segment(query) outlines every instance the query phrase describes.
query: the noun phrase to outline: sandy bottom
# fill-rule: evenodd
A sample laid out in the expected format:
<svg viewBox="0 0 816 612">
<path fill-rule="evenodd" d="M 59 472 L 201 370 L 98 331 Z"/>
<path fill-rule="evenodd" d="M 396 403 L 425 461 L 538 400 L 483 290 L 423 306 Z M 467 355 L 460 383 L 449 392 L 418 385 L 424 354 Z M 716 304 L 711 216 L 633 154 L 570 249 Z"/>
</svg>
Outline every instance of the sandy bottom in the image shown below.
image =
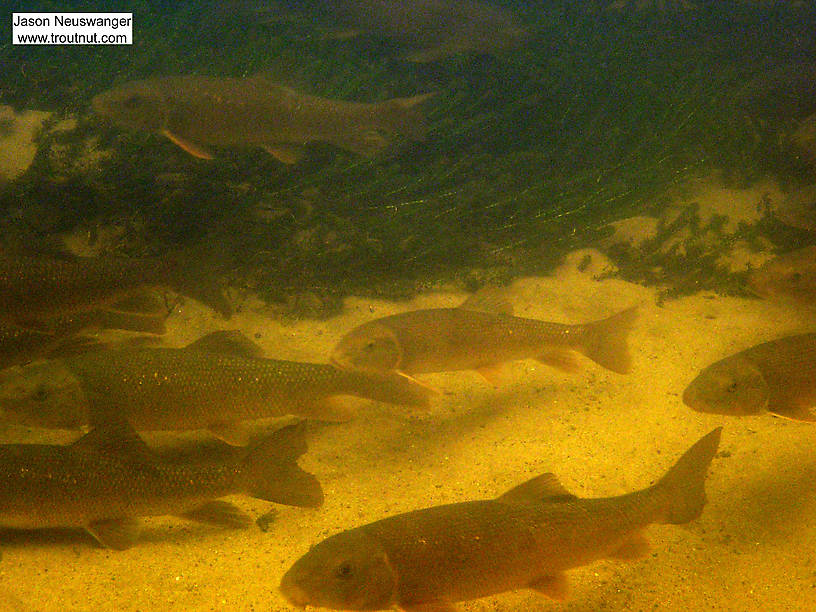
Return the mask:
<svg viewBox="0 0 816 612">
<path fill-rule="evenodd" d="M 541 472 L 555 472 L 569 490 L 586 497 L 618 495 L 650 485 L 692 443 L 716 426 L 725 426 L 722 444 L 707 483 L 709 502 L 701 518 L 686 526 L 651 526 L 652 554 L 638 562 L 601 562 L 569 572 L 573 596 L 563 604 L 526 590 L 462 604 L 462 610 L 816 610 L 816 459 L 814 426 L 766 416 L 740 419 L 693 413 L 682 404 L 680 394 L 701 366 L 764 340 L 813 328 L 806 314 L 766 302 L 701 294 L 655 306 L 656 291 L 617 280 L 596 281 L 590 271 L 578 272 L 579 252 L 551 277 L 519 280 L 507 290 L 518 315 L 562 322 L 581 322 L 600 318 L 637 303 L 641 312 L 630 340 L 635 364 L 631 376 L 611 374 L 586 359 L 583 371 L 568 376 L 529 360 L 509 365 L 502 385 L 494 388 L 471 371 L 424 377 L 444 392 L 427 414 L 413 414 L 393 406 L 362 402 L 358 418 L 344 425 L 310 425 L 310 450 L 300 463 L 319 477 L 327 494 L 325 506 L 315 511 L 280 506 L 269 530 L 228 531 L 169 518 L 146 520 L 143 537 L 131 551 L 102 550 L 83 532 L 3 532 L 0 568 L 0 609 L 53 610 L 290 610 L 276 589 L 283 572 L 313 544 L 333 533 L 403 511 L 445 503 L 492 497 Z M 323 361 L 342 333 L 371 318 L 418 308 L 458 305 L 466 295 L 436 292 L 401 304 L 350 298 L 342 315 L 327 321 L 280 322 L 258 303 L 246 302 L 238 314 L 226 324 L 189 300 L 170 318 L 166 344 L 178 347 L 215 328 L 240 328 L 262 345 L 270 357 Z M 235 502 L 256 517 L 270 510 L 272 504 L 236 496 Z"/>
</svg>

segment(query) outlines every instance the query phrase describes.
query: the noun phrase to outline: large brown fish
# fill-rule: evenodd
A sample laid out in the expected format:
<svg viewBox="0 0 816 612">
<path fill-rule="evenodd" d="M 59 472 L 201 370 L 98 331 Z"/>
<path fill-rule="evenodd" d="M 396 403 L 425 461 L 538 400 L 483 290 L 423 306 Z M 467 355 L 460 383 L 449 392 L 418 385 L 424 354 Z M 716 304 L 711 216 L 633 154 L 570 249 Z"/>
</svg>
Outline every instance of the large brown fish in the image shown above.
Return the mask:
<svg viewBox="0 0 816 612">
<path fill-rule="evenodd" d="M 175 259 L 98 257 L 94 258 L 57 258 L 6 253 L 0 250 L 0 318 L 23 325 L 33 322 L 39 325 L 45 319 L 95 310 L 117 303 L 152 288 L 167 287 L 200 300 L 227 317 L 231 314 L 231 307 L 219 289 L 211 282 L 178 263 Z"/>
<path fill-rule="evenodd" d="M 811 306 L 816 305 L 816 246 L 810 246 L 778 256 L 750 274 L 748 280 L 748 286 L 755 293 L 761 297 L 780 300 L 788 300 L 797 304 Z"/>
<path fill-rule="evenodd" d="M 350 396 L 413 406 L 426 406 L 433 391 L 399 374 L 343 371 L 331 365 L 265 359 L 258 356 L 260 350 L 245 338 L 232 332 L 216 332 L 183 349 L 159 348 L 127 348 L 94 352 L 12 368 L 0 373 L 0 406 L 6 419 L 35 426 L 58 428 L 75 428 L 89 423 L 95 425 L 126 418 L 137 430 L 180 430 L 208 428 L 225 440 L 241 441 L 241 429 L 233 427 L 241 421 L 294 414 L 320 420 L 343 421 L 352 417 L 353 410 L 346 400 Z"/>
<path fill-rule="evenodd" d="M 128 83 L 96 96 L 91 103 L 95 111 L 123 126 L 162 134 L 189 153 L 200 158 L 211 159 L 213 155 L 208 146 L 262 147 L 282 162 L 292 164 L 300 158 L 304 146 L 311 142 L 322 141 L 356 153 L 371 155 L 381 152 L 389 145 L 388 137 L 397 134 L 420 140 L 424 138 L 426 123 L 418 107 L 428 96 L 393 99 L 374 104 L 334 100 L 303 94 L 258 76 L 249 78 L 221 78 L 198 76 L 177 76 L 156 78 Z"/>
<path fill-rule="evenodd" d="M 333 351 L 331 360 L 340 367 L 372 371 L 395 370 L 409 374 L 470 369 L 477 370 L 490 382 L 497 378 L 496 367 L 505 362 L 529 358 L 537 359 L 549 365 L 570 371 L 578 367 L 572 351 L 578 351 L 609 370 L 625 374 L 631 369 L 626 339 L 637 312 L 632 308 L 600 321 L 576 325 L 553 323 L 472 309 L 472 299 L 459 307 L 418 310 L 377 319 L 357 327 L 343 337 Z"/>
<path fill-rule="evenodd" d="M 614 498 L 580 499 L 566 491 L 553 474 L 543 474 L 511 490 L 496 499 L 444 505 L 401 514 L 338 534 L 316 545 L 285 574 L 279 587 L 286 598 L 297 607 L 307 605 L 348 610 L 377 610 L 395 607 L 411 612 L 452 612 L 454 603 L 523 588 L 536 590 L 556 599 L 565 599 L 568 589 L 564 571 L 604 558 L 631 559 L 645 555 L 649 547 L 641 532 L 652 522 L 682 524 L 698 518 L 705 503 L 704 481 L 710 463 L 718 447 L 721 431 L 719 427 L 694 444 L 659 482 L 647 489 Z"/>
<path fill-rule="evenodd" d="M 169 462 L 158 459 L 129 426 L 94 429 L 70 446 L 18 444 L 0 446 L 0 526 L 27 529 L 62 527 L 84 528 L 106 547 L 123 549 L 132 545 L 138 533 L 138 517 L 174 515 L 198 521 L 232 527 L 247 527 L 250 519 L 236 507 L 217 498 L 238 493 L 283 504 L 312 507 L 322 504 L 323 494 L 316 477 L 300 469 L 296 461 L 306 450 L 303 423 L 279 430 L 234 460 L 210 464 Z"/>
<path fill-rule="evenodd" d="M 810 409 L 816 405 L 816 334 L 811 333 L 787 337 L 760 344 L 721 360 L 703 369 L 684 391 L 683 400 L 686 405 L 699 412 L 739 416 L 758 415 L 768 412 L 779 416 L 801 421 L 816 421 Z"/>
</svg>

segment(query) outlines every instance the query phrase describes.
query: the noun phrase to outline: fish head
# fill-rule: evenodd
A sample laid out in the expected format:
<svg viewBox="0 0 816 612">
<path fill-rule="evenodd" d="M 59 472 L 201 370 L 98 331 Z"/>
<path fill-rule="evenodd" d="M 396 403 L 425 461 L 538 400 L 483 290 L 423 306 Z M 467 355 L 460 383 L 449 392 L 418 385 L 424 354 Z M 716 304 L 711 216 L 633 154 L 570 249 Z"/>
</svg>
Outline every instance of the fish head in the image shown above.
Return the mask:
<svg viewBox="0 0 816 612">
<path fill-rule="evenodd" d="M 684 391 L 683 400 L 686 405 L 698 412 L 738 416 L 756 415 L 761 413 L 767 408 L 769 400 L 769 388 L 761 371 L 752 361 L 742 356 L 738 355 L 713 364 L 702 371 Z"/>
<path fill-rule="evenodd" d="M 0 410 L 4 419 L 10 422 L 31 426 L 49 428 L 75 429 L 87 423 L 85 395 L 78 380 L 60 360 L 34 362 L 24 366 L 13 367 L 0 372 Z"/>
<path fill-rule="evenodd" d="M 373 322 L 356 328 L 343 337 L 334 350 L 331 357 L 331 363 L 343 369 L 350 369 L 374 371 L 380 372 L 399 369 L 402 364 L 402 348 L 396 335 L 390 328 L 377 322 Z"/>
<path fill-rule="evenodd" d="M 331 537 L 316 545 L 287 571 L 280 582 L 280 591 L 292 605 L 303 607 L 307 605 L 340 610 L 377 610 L 390 608 L 396 600 L 397 590 L 397 578 L 385 551 L 377 540 L 356 529 Z"/>
<path fill-rule="evenodd" d="M 761 298 L 775 298 L 786 297 L 795 300 L 807 300 L 809 296 L 811 302 L 816 292 L 816 249 L 809 247 L 796 252 L 781 256 L 767 263 L 750 274 L 748 278 L 748 288 Z"/>
<path fill-rule="evenodd" d="M 98 114 L 128 128 L 155 131 L 161 130 L 166 125 L 166 103 L 160 92 L 147 81 L 136 81 L 98 94 L 93 98 L 91 104 L 94 111 Z"/>
</svg>

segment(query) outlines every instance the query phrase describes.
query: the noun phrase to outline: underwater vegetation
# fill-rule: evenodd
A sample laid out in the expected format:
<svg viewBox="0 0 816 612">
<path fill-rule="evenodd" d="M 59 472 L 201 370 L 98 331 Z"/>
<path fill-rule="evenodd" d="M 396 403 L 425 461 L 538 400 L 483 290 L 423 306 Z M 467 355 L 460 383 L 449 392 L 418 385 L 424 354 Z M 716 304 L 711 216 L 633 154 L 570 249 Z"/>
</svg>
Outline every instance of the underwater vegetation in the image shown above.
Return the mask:
<svg viewBox="0 0 816 612">
<path fill-rule="evenodd" d="M 393 40 L 370 35 L 347 39 L 318 35 L 308 20 L 270 20 L 260 11 L 213 3 L 206 17 L 191 5 L 134 6 L 142 12 L 133 61 L 124 62 L 123 50 L 27 49 L 3 46 L 0 59 L 9 67 L 0 100 L 17 108 L 38 108 L 76 118 L 75 130 L 43 131 L 35 161 L 27 173 L 0 189 L 0 206 L 6 213 L 1 230 L 11 241 L 58 232 L 94 233 L 105 227 L 127 228 L 108 249 L 128 254 L 156 255 L 175 245 L 205 241 L 218 246 L 228 282 L 310 314 L 328 314 L 348 292 L 398 296 L 451 280 L 473 290 L 487 281 L 547 271 L 566 251 L 593 243 L 608 233 L 607 223 L 661 207 L 657 197 L 671 187 L 716 170 L 736 186 L 770 173 L 795 186 L 810 165 L 780 133 L 788 133 L 816 108 L 806 102 L 813 87 L 813 9 L 731 3 L 701 3 L 697 10 L 677 13 L 587 10 L 566 1 L 541 8 L 517 11 L 528 36 L 520 44 L 483 54 L 455 54 L 430 63 L 404 62 Z M 253 149 L 218 149 L 215 163 L 194 159 L 154 135 L 114 128 L 91 112 L 91 98 L 113 87 L 147 77 L 187 73 L 224 77 L 262 76 L 313 95 L 365 103 L 435 91 L 426 105 L 428 132 L 423 143 L 403 139 L 386 154 L 370 159 L 318 144 L 308 147 L 291 168 Z M 733 280 L 711 271 L 705 256 L 695 258 L 692 254 L 661 253 L 659 263 L 667 269 L 692 266 L 708 279 L 706 288 L 730 290 Z M 625 276 L 635 258 L 624 253 L 614 259 Z"/>
</svg>

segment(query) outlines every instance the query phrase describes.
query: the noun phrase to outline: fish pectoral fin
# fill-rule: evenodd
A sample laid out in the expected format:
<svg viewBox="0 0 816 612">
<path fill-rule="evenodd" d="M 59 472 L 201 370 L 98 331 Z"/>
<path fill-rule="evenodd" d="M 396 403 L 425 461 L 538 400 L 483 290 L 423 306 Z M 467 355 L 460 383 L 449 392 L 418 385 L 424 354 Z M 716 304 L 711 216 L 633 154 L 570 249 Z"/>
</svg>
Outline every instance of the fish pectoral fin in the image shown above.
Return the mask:
<svg viewBox="0 0 816 612">
<path fill-rule="evenodd" d="M 567 576 L 562 572 L 557 574 L 541 577 L 527 587 L 541 593 L 552 599 L 559 601 L 565 601 L 569 596 L 569 586 Z"/>
<path fill-rule="evenodd" d="M 495 386 L 499 386 L 501 383 L 503 371 L 502 364 L 489 364 L 476 368 L 477 373 L 489 383 Z"/>
<path fill-rule="evenodd" d="M 776 400 L 767 407 L 768 412 L 778 417 L 801 422 L 816 422 L 816 417 L 813 413 L 808 405 L 794 401 L 780 401 Z"/>
<path fill-rule="evenodd" d="M 202 337 L 185 347 L 186 349 L 233 355 L 248 358 L 263 358 L 263 349 L 246 337 L 243 333 L 238 330 L 225 330 L 210 333 Z"/>
<path fill-rule="evenodd" d="M 244 447 L 251 443 L 251 432 L 239 423 L 230 422 L 221 422 L 211 423 L 206 427 L 213 435 L 230 445 Z"/>
<path fill-rule="evenodd" d="M 569 492 L 552 473 L 546 473 L 535 477 L 511 489 L 498 497 L 497 501 L 505 503 L 524 504 L 552 503 L 572 501 L 578 498 Z"/>
<path fill-rule="evenodd" d="M 400 605 L 399 609 L 405 612 L 455 612 L 456 610 L 455 606 L 451 603 L 447 602 L 428 602 L 426 603 L 406 605 L 404 606 Z"/>
<path fill-rule="evenodd" d="M 166 129 L 165 129 L 160 132 L 172 142 L 188 153 L 198 158 L 211 160 L 213 158 L 213 154 L 203 146 L 197 144 L 187 140 L 177 135 Z"/>
<path fill-rule="evenodd" d="M 290 165 L 297 163 L 303 156 L 304 152 L 303 148 L 296 145 L 272 144 L 265 145 L 261 147 L 279 161 L 285 164 Z"/>
<path fill-rule="evenodd" d="M 624 540 L 624 542 L 614 551 L 609 556 L 610 559 L 623 560 L 634 560 L 642 558 L 648 555 L 650 549 L 650 545 L 648 541 L 642 533 L 636 532 Z"/>
<path fill-rule="evenodd" d="M 84 527 L 102 546 L 116 550 L 124 550 L 130 548 L 134 543 L 138 537 L 140 530 L 140 524 L 138 520 L 134 518 L 127 518 L 123 519 L 108 519 L 95 521 Z"/>
<path fill-rule="evenodd" d="M 572 349 L 563 347 L 548 347 L 536 357 L 537 360 L 549 366 L 568 373 L 575 373 L 581 369 L 581 365 L 577 358 L 575 353 Z"/>
<path fill-rule="evenodd" d="M 213 500 L 202 505 L 192 510 L 179 515 L 186 519 L 202 523 L 237 529 L 244 529 L 249 527 L 252 523 L 251 518 L 236 506 L 228 502 L 220 500 Z"/>
</svg>

